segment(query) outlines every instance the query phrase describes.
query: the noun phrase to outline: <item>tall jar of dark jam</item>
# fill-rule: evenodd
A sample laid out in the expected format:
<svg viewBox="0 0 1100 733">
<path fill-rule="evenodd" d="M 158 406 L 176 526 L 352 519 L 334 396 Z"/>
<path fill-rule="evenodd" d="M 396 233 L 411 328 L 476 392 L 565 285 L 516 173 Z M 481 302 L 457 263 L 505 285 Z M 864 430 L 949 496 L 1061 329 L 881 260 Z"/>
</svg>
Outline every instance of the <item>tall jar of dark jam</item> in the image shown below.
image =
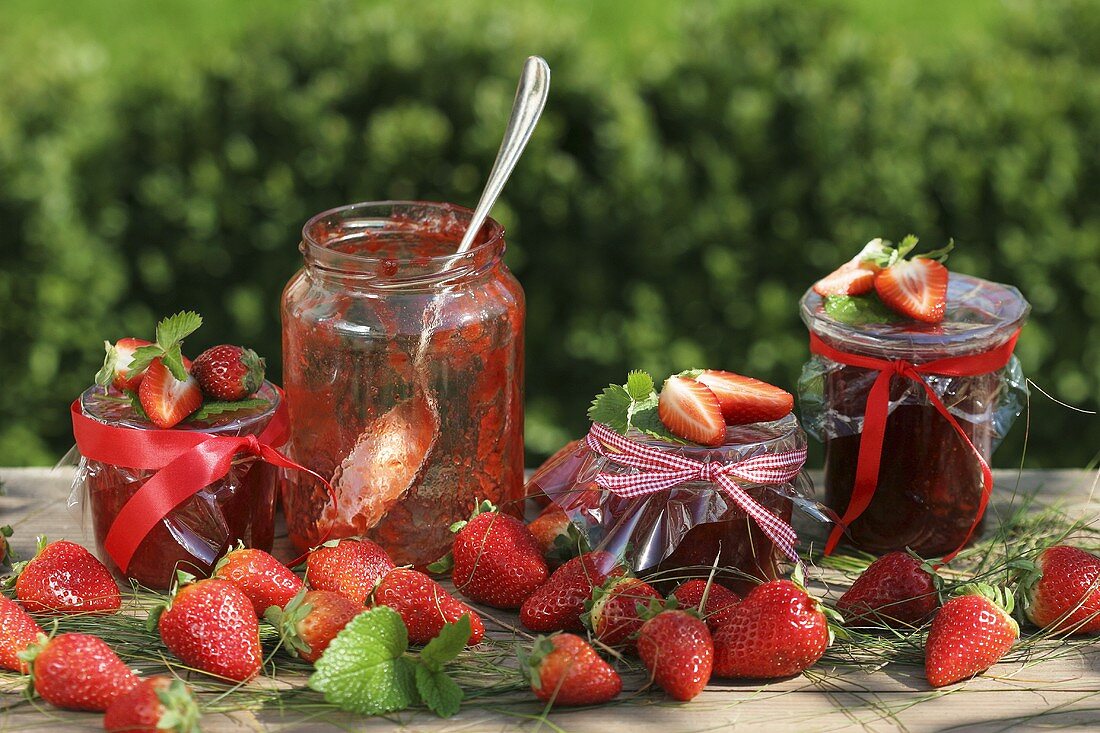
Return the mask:
<svg viewBox="0 0 1100 733">
<path fill-rule="evenodd" d="M 921 376 L 966 435 L 967 441 L 939 411 L 921 383 L 902 376 L 891 377 L 881 460 L 872 498 L 864 511 L 847 524 L 846 541 L 862 550 L 877 553 L 909 548 L 927 558 L 948 554 L 980 535 L 983 488 L 982 466 L 975 456 L 975 449 L 987 462 L 1023 407 L 1027 387 L 1018 359 L 1012 355 L 1002 367 L 964 377 L 922 372 Z M 976 356 L 1011 347 L 1031 307 L 1016 288 L 952 272 L 949 280 L 946 315 L 942 323 L 930 324 L 901 319 L 888 323 L 844 323 L 827 313 L 823 298 L 809 289 L 801 301 L 801 316 L 811 333 L 829 348 L 848 354 L 919 365 L 954 357 Z M 852 499 L 869 393 L 881 371 L 844 364 L 815 353 L 804 368 L 799 385 L 803 423 L 807 431 L 823 442 L 825 449 L 825 503 L 843 517 Z"/>
</svg>

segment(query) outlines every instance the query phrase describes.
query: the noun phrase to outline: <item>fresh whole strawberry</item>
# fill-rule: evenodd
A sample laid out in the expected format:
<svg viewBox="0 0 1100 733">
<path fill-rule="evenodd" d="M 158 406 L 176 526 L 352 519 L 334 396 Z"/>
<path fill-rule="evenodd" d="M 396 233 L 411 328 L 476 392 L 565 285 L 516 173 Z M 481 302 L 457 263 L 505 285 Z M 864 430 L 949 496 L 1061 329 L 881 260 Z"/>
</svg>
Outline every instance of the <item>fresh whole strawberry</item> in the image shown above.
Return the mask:
<svg viewBox="0 0 1100 733">
<path fill-rule="evenodd" d="M 40 626 L 14 601 L 0 593 L 0 668 L 23 673 L 27 672 L 27 664 L 18 656 L 38 639 L 39 635 L 44 633 Z"/>
<path fill-rule="evenodd" d="M 452 548 L 453 567 L 452 580 L 457 591 L 472 601 L 503 609 L 519 608 L 528 597 L 547 580 L 549 571 L 538 544 L 522 522 L 511 516 L 500 513 L 487 501 L 477 507 L 469 522 L 455 524 L 456 533 Z"/>
<path fill-rule="evenodd" d="M 728 425 L 738 425 L 777 420 L 787 415 L 793 408 L 793 396 L 780 388 L 757 379 L 726 371 L 714 370 L 703 370 L 695 376 L 695 380 L 709 388 L 719 401 L 723 418 Z"/>
<path fill-rule="evenodd" d="M 757 586 L 742 600 L 732 618 L 718 628 L 713 637 L 715 652 L 714 675 L 718 677 L 766 679 L 793 676 L 812 666 L 821 657 L 832 639 L 826 616 L 820 604 L 796 583 L 788 580 L 773 580 Z"/>
<path fill-rule="evenodd" d="M 106 353 L 104 364 L 96 378 L 97 383 L 105 385 L 110 384 L 120 390 L 136 391 L 144 377 L 145 369 L 131 370 L 131 366 L 134 360 L 135 353 L 139 348 L 151 346 L 151 342 L 142 339 L 132 338 L 122 338 L 114 344 L 104 341 Z"/>
<path fill-rule="evenodd" d="M 88 634 L 67 633 L 58 635 L 31 646 L 21 656 L 29 663 L 34 689 L 44 700 L 57 707 L 75 710 L 104 711 L 120 696 L 128 692 L 138 684 L 138 678 L 103 640 Z"/>
<path fill-rule="evenodd" d="M 161 676 L 143 680 L 133 689 L 117 698 L 107 709 L 103 722 L 104 729 L 111 733 L 199 733 L 200 711 L 193 695 L 182 680 Z"/>
<path fill-rule="evenodd" d="M 551 502 L 534 520 L 527 525 L 528 530 L 534 538 L 547 562 L 549 567 L 555 567 L 583 552 L 586 547 L 586 543 L 569 518 L 568 514 L 558 504 Z"/>
<path fill-rule="evenodd" d="M 661 595 L 645 581 L 632 577 L 613 577 L 604 584 L 595 588 L 588 606 L 587 621 L 596 639 L 610 647 L 633 645 L 633 637 L 642 626 L 644 619 L 640 610 L 644 610 L 656 601 L 663 601 Z"/>
<path fill-rule="evenodd" d="M 360 604 L 365 604 L 372 591 L 383 576 L 396 567 L 393 561 L 379 545 L 367 539 L 345 539 L 328 542 L 312 550 L 307 557 L 306 583 L 313 589 L 337 592 Z"/>
<path fill-rule="evenodd" d="M 292 654 L 312 663 L 318 660 L 338 633 L 354 618 L 368 609 L 338 593 L 328 591 L 312 590 L 307 592 L 303 589 L 282 608 L 270 607 L 264 618 L 279 630 L 285 648 Z"/>
<path fill-rule="evenodd" d="M 737 594 L 725 587 L 716 583 L 711 583 L 708 591 L 708 581 L 698 579 L 685 581 L 670 594 L 670 598 L 675 599 L 681 608 L 696 610 L 701 614 L 708 627 L 712 632 L 729 620 L 736 611 L 741 599 Z M 704 591 L 706 596 L 704 606 Z"/>
<path fill-rule="evenodd" d="M 867 568 L 837 602 L 837 607 L 848 625 L 917 626 L 930 618 L 940 604 L 938 592 L 939 579 L 934 570 L 920 559 L 906 552 L 896 551 L 882 556 Z"/>
<path fill-rule="evenodd" d="M 868 242 L 860 253 L 839 268 L 815 283 L 812 289 L 822 297 L 848 295 L 852 296 L 865 294 L 873 290 L 875 277 L 885 260 L 893 250 L 884 240 L 877 238 Z"/>
<path fill-rule="evenodd" d="M 664 610 L 645 622 L 638 633 L 637 648 L 639 656 L 657 684 L 674 699 L 681 701 L 691 700 L 701 692 L 710 680 L 714 658 L 714 649 L 711 634 L 704 622 L 694 613 L 682 610 Z"/>
<path fill-rule="evenodd" d="M 658 404 L 658 416 L 667 429 L 678 437 L 707 446 L 720 446 L 725 442 L 726 424 L 718 397 L 705 384 L 687 377 L 678 375 L 667 378 L 660 393 Z"/>
<path fill-rule="evenodd" d="M 248 549 L 239 544 L 237 548 L 230 551 L 218 561 L 214 568 L 213 577 L 232 582 L 238 585 L 252 603 L 257 615 L 262 617 L 269 607 L 283 608 L 303 587 L 302 581 L 287 567 L 267 552 L 257 549 Z"/>
<path fill-rule="evenodd" d="M 162 429 L 170 429 L 195 412 L 202 405 L 203 395 L 197 381 L 188 373 L 184 373 L 185 379 L 175 377 L 162 359 L 158 357 L 151 362 L 146 370 L 138 391 L 139 401 L 150 422 Z M 189 372 L 191 365 L 187 359 L 183 359 L 184 370 Z"/>
<path fill-rule="evenodd" d="M 478 644 L 484 635 L 484 624 L 476 612 L 464 603 L 450 595 L 444 588 L 426 574 L 407 568 L 397 568 L 392 570 L 381 580 L 373 594 L 374 605 L 388 606 L 399 613 L 407 627 L 410 644 L 425 644 L 438 635 L 444 625 L 458 620 L 465 614 L 469 614 L 472 629 L 467 645 Z"/>
<path fill-rule="evenodd" d="M 617 672 L 581 637 L 566 632 L 547 637 L 540 637 L 535 641 L 530 655 L 521 660 L 522 669 L 530 681 L 532 691 L 539 700 L 562 706 L 594 705 L 608 702 L 617 696 L 622 688 L 622 681 Z"/>
<path fill-rule="evenodd" d="M 236 584 L 218 579 L 209 579 L 181 585 L 167 604 L 150 615 L 150 623 L 155 623 L 167 648 L 187 665 L 226 679 L 242 682 L 252 679 L 260 672 L 262 661 L 258 621 L 251 601 Z"/>
<path fill-rule="evenodd" d="M 265 369 L 265 361 L 250 349 L 232 345 L 218 345 L 206 350 L 196 358 L 191 371 L 204 393 L 219 400 L 234 401 L 245 399 L 255 393 L 263 384 Z"/>
<path fill-rule="evenodd" d="M 1011 616 L 1012 596 L 1002 590 L 983 585 L 967 586 L 960 590 L 960 595 L 945 602 L 933 620 L 926 643 L 926 677 L 932 687 L 941 687 L 974 676 L 988 669 L 1005 655 L 1019 636 L 1019 627 Z"/>
<path fill-rule="evenodd" d="M 15 585 L 16 596 L 29 612 L 66 614 L 85 613 L 114 613 L 121 607 L 121 597 L 118 586 L 107 568 L 86 549 L 75 543 L 63 540 L 47 544 L 44 537 L 39 539 L 38 553 L 19 570 Z"/>
<path fill-rule="evenodd" d="M 1036 572 L 1025 583 L 1025 612 L 1029 620 L 1038 627 L 1071 634 L 1088 634 L 1100 631 L 1100 558 L 1080 549 L 1059 544 L 1043 550 L 1036 563 Z"/>
<path fill-rule="evenodd" d="M 528 629 L 539 632 L 566 631 L 582 631 L 584 627 L 581 620 L 586 601 L 590 599 L 594 588 L 605 583 L 609 576 L 623 574 L 622 569 L 617 566 L 614 556 L 609 553 L 597 551 L 584 554 L 566 562 L 549 577 L 546 583 L 532 594 L 523 604 L 520 610 L 520 621 Z"/>
</svg>

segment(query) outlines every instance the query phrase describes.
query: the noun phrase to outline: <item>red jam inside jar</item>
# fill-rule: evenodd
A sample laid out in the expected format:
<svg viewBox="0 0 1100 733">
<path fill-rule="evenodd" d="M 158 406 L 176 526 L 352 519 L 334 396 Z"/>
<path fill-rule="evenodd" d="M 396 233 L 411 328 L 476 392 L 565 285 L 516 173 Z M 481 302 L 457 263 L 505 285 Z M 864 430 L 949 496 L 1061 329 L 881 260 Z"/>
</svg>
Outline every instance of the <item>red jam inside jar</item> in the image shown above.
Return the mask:
<svg viewBox="0 0 1100 733">
<path fill-rule="evenodd" d="M 890 401 L 877 484 L 868 508 L 848 525 L 847 541 L 861 550 L 878 553 L 909 548 L 925 557 L 937 557 L 961 548 L 979 512 L 983 488 L 981 467 L 969 446 L 935 407 L 920 384 L 896 375 L 890 383 Z M 916 364 L 988 352 L 1012 339 L 1025 322 L 1030 307 L 1016 288 L 951 272 L 946 317 L 939 325 L 911 321 L 852 325 L 835 320 L 825 311 L 823 299 L 810 289 L 801 301 L 801 315 L 810 330 L 829 346 L 843 352 L 887 360 L 903 360 Z M 799 388 L 803 422 L 809 432 L 823 441 L 825 449 L 825 503 L 843 517 L 852 497 L 868 393 L 878 371 L 841 364 L 815 354 L 804 368 Z M 987 461 L 1022 408 L 1026 387 L 1018 360 L 1013 356 L 1002 370 L 971 376 L 923 375 L 975 447 Z M 971 539 L 976 539 L 983 527 L 980 522 Z"/>
<path fill-rule="evenodd" d="M 157 523 L 137 548 L 124 574 L 104 549 L 104 541 L 121 508 L 157 471 L 116 466 L 82 458 L 78 469 L 72 500 L 86 500 L 100 557 L 116 575 L 155 590 L 169 589 L 177 569 L 201 576 L 207 575 L 226 550 L 240 541 L 246 546 L 270 551 L 273 542 L 275 502 L 278 473 L 274 467 L 250 456 L 237 456 L 225 477 L 203 488 Z M 204 421 L 186 421 L 172 429 L 195 431 L 214 436 L 259 435 L 273 417 L 280 398 L 272 384 L 265 382 L 254 398 L 265 400 L 265 405 L 221 414 Z M 84 415 L 110 425 L 139 430 L 157 429 L 133 411 L 128 398 L 95 386 L 82 394 L 81 407 Z"/>
<path fill-rule="evenodd" d="M 745 592 L 758 582 L 779 577 L 786 558 L 760 527 L 711 483 L 691 482 L 641 498 L 623 498 L 600 488 L 593 482 L 598 473 L 617 474 L 635 472 L 598 454 L 581 441 L 556 454 L 539 468 L 528 483 L 528 496 L 547 495 L 564 509 L 591 547 L 623 556 L 634 571 L 658 582 L 663 578 L 672 586 L 688 577 L 706 577 L 717 558 L 719 580 L 736 591 Z M 701 462 L 734 462 L 765 453 L 778 453 L 806 447 L 806 436 L 791 413 L 778 421 L 728 427 L 725 445 L 717 448 L 671 444 L 633 431 L 628 437 L 650 448 L 671 452 Z M 776 486 L 742 485 L 749 496 L 790 524 L 794 505 L 814 507 L 812 485 L 805 474 L 799 474 L 792 482 Z"/>
<path fill-rule="evenodd" d="M 453 538 L 449 525 L 468 516 L 478 500 L 487 499 L 518 513 L 523 489 L 523 328 L 525 309 L 522 288 L 504 264 L 503 228 L 490 219 L 468 252 L 455 254 L 472 212 L 447 204 L 391 202 L 358 204 L 324 212 L 305 224 L 301 247 L 306 265 L 287 283 L 282 305 L 284 382 L 290 411 L 291 439 L 287 450 L 293 459 L 331 480 L 337 503 L 315 480 L 299 475 L 284 476 L 282 495 L 291 540 L 303 549 L 335 537 L 366 536 L 382 544 L 398 563 L 425 565 L 447 552 Z"/>
</svg>

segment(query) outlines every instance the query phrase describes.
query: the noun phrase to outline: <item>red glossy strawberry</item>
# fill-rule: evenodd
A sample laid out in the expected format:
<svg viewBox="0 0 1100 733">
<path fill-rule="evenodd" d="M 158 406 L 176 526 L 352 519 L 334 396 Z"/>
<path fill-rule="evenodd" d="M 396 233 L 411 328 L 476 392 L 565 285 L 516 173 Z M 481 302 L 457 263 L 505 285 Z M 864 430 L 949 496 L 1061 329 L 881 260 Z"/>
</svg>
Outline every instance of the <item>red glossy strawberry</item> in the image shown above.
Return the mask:
<svg viewBox="0 0 1100 733">
<path fill-rule="evenodd" d="M 708 591 L 708 581 L 700 579 L 693 579 L 681 584 L 670 594 L 670 598 L 674 598 L 681 608 L 697 610 L 701 615 L 712 632 L 729 620 L 736 611 L 741 599 L 736 593 L 716 583 L 711 583 Z M 706 592 L 705 605 L 703 602 L 704 592 Z"/>
<path fill-rule="evenodd" d="M 573 634 L 563 633 L 536 639 L 530 655 L 521 660 L 522 669 L 530 681 L 532 691 L 539 700 L 562 706 L 594 705 L 608 702 L 617 696 L 622 688 L 622 681 L 617 672 L 583 639 Z"/>
<path fill-rule="evenodd" d="M 930 323 L 940 323 L 945 316 L 949 275 L 947 268 L 935 260 L 923 258 L 909 260 L 902 259 L 880 272 L 875 279 L 875 288 L 880 298 L 891 310 L 913 319 Z"/>
<path fill-rule="evenodd" d="M 444 625 L 455 621 L 469 613 L 472 631 L 467 645 L 474 645 L 480 642 L 484 634 L 484 624 L 476 612 L 464 603 L 450 595 L 444 588 L 426 574 L 407 568 L 396 568 L 388 573 L 378 585 L 373 594 L 374 605 L 385 605 L 398 612 L 406 624 L 410 644 L 425 644 L 438 635 Z"/>
<path fill-rule="evenodd" d="M 122 338 L 114 344 L 105 341 L 106 355 L 103 368 L 97 378 L 97 382 L 104 384 L 110 383 L 120 390 L 137 391 L 145 373 L 144 369 L 131 373 L 130 366 L 136 351 L 140 348 L 151 345 L 150 341 L 134 338 Z"/>
<path fill-rule="evenodd" d="M 615 577 L 593 590 L 586 615 L 588 625 L 592 629 L 594 637 L 607 646 L 634 646 L 633 637 L 642 626 L 644 619 L 639 609 L 645 610 L 655 601 L 663 601 L 661 595 L 645 581 L 632 577 Z"/>
<path fill-rule="evenodd" d="M 906 552 L 896 551 L 882 556 L 867 568 L 837 602 L 837 608 L 848 625 L 916 626 L 930 618 L 940 604 L 938 592 L 938 578 L 930 567 L 920 559 Z"/>
<path fill-rule="evenodd" d="M 730 425 L 736 425 L 777 420 L 787 415 L 793 408 L 793 396 L 780 388 L 757 379 L 726 371 L 714 370 L 704 370 L 695 377 L 696 381 L 705 385 L 718 399 L 725 422 Z"/>
<path fill-rule="evenodd" d="M 44 633 L 40 626 L 14 601 L 0 593 L 0 668 L 18 672 L 26 672 L 28 666 L 18 656 L 32 644 L 37 641 L 39 635 Z"/>
<path fill-rule="evenodd" d="M 105 566 L 85 548 L 72 542 L 63 540 L 47 544 L 44 537 L 39 539 L 38 554 L 20 569 L 15 584 L 16 595 L 28 611 L 35 613 L 114 613 L 121 607 L 121 596 L 117 584 Z"/>
<path fill-rule="evenodd" d="M 306 581 L 312 589 L 327 590 L 339 593 L 360 604 L 365 604 L 370 594 L 380 579 L 395 566 L 394 562 L 379 545 L 367 539 L 346 539 L 328 542 L 310 552 L 307 560 Z"/>
<path fill-rule="evenodd" d="M 170 651 L 187 665 L 230 680 L 244 682 L 259 674 L 262 662 L 258 620 L 250 600 L 236 584 L 218 579 L 207 579 L 180 586 L 166 606 L 151 615 L 151 621 L 156 623 L 163 641 Z"/>
<path fill-rule="evenodd" d="M 1088 634 L 1100 631 L 1100 558 L 1078 548 L 1061 545 L 1046 548 L 1038 557 L 1036 573 L 1025 582 L 1025 611 L 1029 620 L 1038 627 L 1074 634 Z"/>
<path fill-rule="evenodd" d="M 584 551 L 585 543 L 565 512 L 557 503 L 551 503 L 526 527 L 534 538 L 549 566 L 555 567 Z"/>
<path fill-rule="evenodd" d="M 367 609 L 338 593 L 318 590 L 307 591 L 303 589 L 288 602 L 284 608 L 268 608 L 264 618 L 280 631 L 284 647 L 292 654 L 312 663 L 318 660 L 338 633 L 354 618 Z"/>
<path fill-rule="evenodd" d="M 1012 596 L 1002 590 L 979 585 L 964 587 L 960 595 L 947 601 L 934 618 L 926 643 L 926 676 L 932 687 L 941 687 L 974 676 L 988 669 L 1005 655 L 1019 636 L 1019 628 L 1011 614 Z"/>
<path fill-rule="evenodd" d="M 519 608 L 530 595 L 545 582 L 549 574 L 548 566 L 536 541 L 523 523 L 514 517 L 500 513 L 487 501 L 477 508 L 469 521 L 458 525 L 452 548 L 453 567 L 452 580 L 457 591 L 472 601 L 503 609 Z"/>
<path fill-rule="evenodd" d="M 665 381 L 659 397 L 658 416 L 667 429 L 677 436 L 702 445 L 717 446 L 724 444 L 726 433 L 726 425 L 719 400 L 711 390 L 701 382 L 682 376 L 672 376 Z"/>
<path fill-rule="evenodd" d="M 255 393 L 263 384 L 265 369 L 265 361 L 250 349 L 232 345 L 218 345 L 206 350 L 196 358 L 191 372 L 204 393 L 218 400 L 235 401 L 244 399 Z"/>
<path fill-rule="evenodd" d="M 584 627 L 581 619 L 586 601 L 590 599 L 594 588 L 605 583 L 609 576 L 623 574 L 622 568 L 617 567 L 614 556 L 606 552 L 591 552 L 577 557 L 565 563 L 550 576 L 546 583 L 526 600 L 520 610 L 520 621 L 528 629 L 539 632 L 546 632 L 566 630 L 582 631 Z"/>
<path fill-rule="evenodd" d="M 59 635 L 31 646 L 23 654 L 30 666 L 34 689 L 44 700 L 57 707 L 75 710 L 104 711 L 119 697 L 134 688 L 140 681 L 105 642 L 97 637 L 85 634 L 68 633 Z"/>
<path fill-rule="evenodd" d="M 186 380 L 177 380 L 161 360 L 157 358 L 152 361 L 145 373 L 138 391 L 140 403 L 150 422 L 162 429 L 170 429 L 199 409 L 203 400 L 202 392 L 196 380 L 189 373 Z M 185 369 L 190 369 L 190 361 L 183 359 Z"/>
<path fill-rule="evenodd" d="M 682 610 L 664 610 L 645 622 L 638 635 L 637 648 L 639 656 L 657 684 L 674 699 L 682 701 L 691 700 L 705 688 L 711 677 L 714 655 L 714 649 L 711 634 L 704 622 L 693 613 Z"/>
<path fill-rule="evenodd" d="M 103 722 L 104 729 L 110 733 L 198 733 L 201 714 L 194 697 L 183 681 L 163 676 L 158 676 L 143 680 L 133 689 L 117 698 L 107 709 Z"/>
<path fill-rule="evenodd" d="M 876 274 L 881 270 L 881 266 L 893 249 L 883 240 L 877 238 L 870 241 L 855 257 L 814 284 L 813 290 L 823 297 L 843 295 L 853 296 L 868 293 L 873 289 Z"/>
<path fill-rule="evenodd" d="M 250 600 L 258 616 L 263 616 L 267 609 L 273 606 L 282 608 L 304 587 L 302 581 L 287 567 L 267 552 L 257 549 L 248 549 L 239 544 L 237 548 L 232 550 L 220 559 L 214 568 L 213 577 L 232 582 L 238 585 Z"/>
<path fill-rule="evenodd" d="M 786 580 L 774 580 L 756 586 L 742 601 L 730 620 L 718 628 L 713 637 L 715 650 L 714 675 L 718 677 L 767 679 L 796 675 L 813 665 L 823 654 L 832 639 L 826 617 L 818 602 L 796 583 Z"/>
</svg>

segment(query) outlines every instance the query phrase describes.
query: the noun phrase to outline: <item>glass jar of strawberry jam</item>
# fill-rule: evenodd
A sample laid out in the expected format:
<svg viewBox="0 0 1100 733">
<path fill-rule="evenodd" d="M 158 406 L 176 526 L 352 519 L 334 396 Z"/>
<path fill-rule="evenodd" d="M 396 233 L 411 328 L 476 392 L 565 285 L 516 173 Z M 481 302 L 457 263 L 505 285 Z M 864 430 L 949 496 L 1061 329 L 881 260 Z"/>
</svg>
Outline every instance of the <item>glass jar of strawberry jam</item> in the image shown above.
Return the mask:
<svg viewBox="0 0 1100 733">
<path fill-rule="evenodd" d="M 861 549 L 877 553 L 909 548 L 927 558 L 953 553 L 980 534 L 989 487 L 982 468 L 1021 410 L 1027 391 L 1019 361 L 1010 353 L 1030 308 L 1017 288 L 951 272 L 948 286 L 946 316 L 940 324 L 929 324 L 898 318 L 890 322 L 848 323 L 827 313 L 823 298 L 810 289 L 801 300 L 801 316 L 811 332 L 812 359 L 804 366 L 799 389 L 804 426 L 825 445 L 825 502 L 846 520 L 847 541 Z M 862 456 L 860 447 L 869 430 L 873 438 Z M 881 450 L 872 449 L 881 435 Z M 872 388 L 881 379 L 879 393 Z"/>
<path fill-rule="evenodd" d="M 124 573 L 105 545 L 107 537 L 124 506 L 159 470 L 134 468 L 81 457 L 69 504 L 83 504 L 90 517 L 99 554 L 110 569 L 118 576 L 159 591 L 170 587 L 177 569 L 198 575 L 209 574 L 218 558 L 236 543 L 269 551 L 272 547 L 278 469 L 253 455 L 235 455 L 225 476 L 201 488 L 161 518 L 137 545 Z M 267 427 L 279 408 L 280 396 L 273 385 L 266 381 L 244 409 L 186 420 L 172 429 L 213 437 L 259 436 Z M 157 429 L 134 410 L 127 396 L 95 386 L 85 391 L 78 402 L 81 414 L 102 425 L 126 429 L 126 434 Z"/>
<path fill-rule="evenodd" d="M 783 563 L 789 558 L 742 506 L 738 506 L 713 480 L 695 479 L 647 495 L 627 496 L 599 486 L 600 475 L 621 477 L 646 473 L 615 461 L 616 446 L 595 451 L 592 434 L 544 463 L 528 482 L 528 496 L 543 494 L 562 507 L 589 546 L 623 556 L 633 569 L 658 583 L 663 578 L 674 584 L 686 577 L 706 577 L 717 558 L 719 578 L 732 589 L 745 591 L 757 582 L 778 577 Z M 801 470 L 807 438 L 792 413 L 779 420 L 728 427 L 725 445 L 715 448 L 670 443 L 631 429 L 624 438 L 658 454 L 682 457 L 702 465 L 737 464 L 748 459 L 766 456 L 796 455 L 789 480 L 772 483 L 756 483 L 737 478 L 736 483 L 757 505 L 789 526 L 795 505 L 820 521 L 829 521 L 814 502 L 812 483 Z"/>
<path fill-rule="evenodd" d="M 306 475 L 286 476 L 282 493 L 290 538 L 303 549 L 334 537 L 367 536 L 382 544 L 398 563 L 427 564 L 446 552 L 451 542 L 450 524 L 467 516 L 480 498 L 519 509 L 523 486 L 523 330 L 525 307 L 522 289 L 503 261 L 505 246 L 502 226 L 489 219 L 471 248 L 460 256 L 455 253 L 472 215 L 468 209 L 439 203 L 392 202 L 355 204 L 321 213 L 306 222 L 300 247 L 306 264 L 287 284 L 282 303 L 284 383 L 290 409 L 291 437 L 288 449 L 292 458 L 331 480 L 336 499 L 334 506 L 326 490 Z"/>
</svg>

